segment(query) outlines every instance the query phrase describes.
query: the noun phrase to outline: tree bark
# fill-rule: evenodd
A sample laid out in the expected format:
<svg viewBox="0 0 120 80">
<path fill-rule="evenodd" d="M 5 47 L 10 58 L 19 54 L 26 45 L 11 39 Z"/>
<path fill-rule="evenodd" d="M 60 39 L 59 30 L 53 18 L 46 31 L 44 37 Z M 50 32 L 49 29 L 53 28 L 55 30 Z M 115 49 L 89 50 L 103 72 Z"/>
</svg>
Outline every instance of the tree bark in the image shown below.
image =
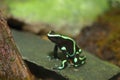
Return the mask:
<svg viewBox="0 0 120 80">
<path fill-rule="evenodd" d="M 5 20 L 1 15 L 0 13 L 0 80 L 34 80 L 33 76 L 32 75 L 22 59 L 22 58 L 15 44 L 15 41 L 14 41 L 10 30 L 8 26 L 6 21 Z"/>
</svg>

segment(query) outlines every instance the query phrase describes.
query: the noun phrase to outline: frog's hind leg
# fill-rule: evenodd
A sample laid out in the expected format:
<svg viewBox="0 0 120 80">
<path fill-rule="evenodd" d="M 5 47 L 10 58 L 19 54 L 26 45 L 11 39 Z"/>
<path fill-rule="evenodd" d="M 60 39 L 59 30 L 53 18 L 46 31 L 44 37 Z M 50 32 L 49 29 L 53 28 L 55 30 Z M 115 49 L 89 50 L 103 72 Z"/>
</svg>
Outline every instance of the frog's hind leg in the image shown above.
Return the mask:
<svg viewBox="0 0 120 80">
<path fill-rule="evenodd" d="M 86 56 L 80 56 L 79 59 L 81 63 L 81 65 L 85 64 Z"/>
<path fill-rule="evenodd" d="M 73 61 L 74 65 L 72 65 L 76 68 L 84 64 L 85 64 L 86 57 L 84 56 L 78 56 L 80 57 L 76 57 L 73 59 L 74 63 Z"/>
<path fill-rule="evenodd" d="M 53 69 L 61 70 L 67 67 L 68 63 L 67 65 L 67 60 L 63 60 L 61 66 L 54 68 Z"/>
</svg>

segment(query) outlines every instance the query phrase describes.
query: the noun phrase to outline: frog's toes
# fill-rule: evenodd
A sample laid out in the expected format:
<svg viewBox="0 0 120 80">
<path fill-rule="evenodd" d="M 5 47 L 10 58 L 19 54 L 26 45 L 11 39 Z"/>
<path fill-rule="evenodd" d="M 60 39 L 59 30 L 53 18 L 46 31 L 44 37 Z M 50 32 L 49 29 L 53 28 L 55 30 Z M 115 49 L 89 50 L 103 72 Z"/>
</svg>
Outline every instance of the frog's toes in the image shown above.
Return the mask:
<svg viewBox="0 0 120 80">
<path fill-rule="evenodd" d="M 51 56 L 47 56 L 47 57 L 50 62 L 51 59 L 52 61 Z"/>
<path fill-rule="evenodd" d="M 80 64 L 78 65 L 79 64 L 75 64 L 74 67 L 77 68 L 81 65 Z"/>
<path fill-rule="evenodd" d="M 56 66 L 51 69 L 55 70 L 61 70 L 59 66 L 58 65 L 54 65 Z"/>
<path fill-rule="evenodd" d="M 74 65 L 75 67 L 79 67 L 79 65 Z"/>
<path fill-rule="evenodd" d="M 62 70 L 64 68 L 60 67 L 54 67 L 53 70 Z"/>
<path fill-rule="evenodd" d="M 81 64 L 85 64 L 85 61 L 82 61 Z"/>
<path fill-rule="evenodd" d="M 54 58 L 54 56 L 48 56 L 46 57 L 50 60 L 49 61 L 54 59 L 58 61 L 59 59 L 58 58 Z"/>
</svg>

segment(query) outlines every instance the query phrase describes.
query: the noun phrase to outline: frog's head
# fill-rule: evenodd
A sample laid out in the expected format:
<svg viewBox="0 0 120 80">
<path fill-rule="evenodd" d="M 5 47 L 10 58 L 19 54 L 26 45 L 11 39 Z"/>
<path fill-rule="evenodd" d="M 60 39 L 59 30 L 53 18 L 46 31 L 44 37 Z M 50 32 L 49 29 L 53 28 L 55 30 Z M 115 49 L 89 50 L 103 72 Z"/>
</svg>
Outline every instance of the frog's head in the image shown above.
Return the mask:
<svg viewBox="0 0 120 80">
<path fill-rule="evenodd" d="M 60 43 L 62 39 L 61 35 L 54 32 L 55 31 L 50 31 L 47 35 L 49 39 L 53 42 L 57 44 L 58 43 Z"/>
</svg>

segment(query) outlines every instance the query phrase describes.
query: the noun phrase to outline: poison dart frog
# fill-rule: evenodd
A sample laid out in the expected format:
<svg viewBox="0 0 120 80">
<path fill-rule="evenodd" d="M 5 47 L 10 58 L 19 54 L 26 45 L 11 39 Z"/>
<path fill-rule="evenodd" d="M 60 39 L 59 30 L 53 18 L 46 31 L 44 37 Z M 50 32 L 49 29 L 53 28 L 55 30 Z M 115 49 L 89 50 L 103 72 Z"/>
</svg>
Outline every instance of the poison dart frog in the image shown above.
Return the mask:
<svg viewBox="0 0 120 80">
<path fill-rule="evenodd" d="M 86 56 L 83 56 L 79 55 L 83 52 L 82 51 L 79 47 L 80 46 L 77 46 L 76 42 L 71 38 L 70 37 L 55 33 L 54 31 L 50 31 L 47 35 L 49 40 L 53 42 L 54 44 L 55 42 L 54 53 L 54 58 L 58 58 L 58 50 L 59 48 L 61 52 L 65 54 L 65 59 L 62 61 L 61 66 L 59 66 L 53 69 L 61 70 L 67 67 L 69 62 L 71 64 L 75 67 L 79 67 L 81 65 L 85 64 Z"/>
</svg>

